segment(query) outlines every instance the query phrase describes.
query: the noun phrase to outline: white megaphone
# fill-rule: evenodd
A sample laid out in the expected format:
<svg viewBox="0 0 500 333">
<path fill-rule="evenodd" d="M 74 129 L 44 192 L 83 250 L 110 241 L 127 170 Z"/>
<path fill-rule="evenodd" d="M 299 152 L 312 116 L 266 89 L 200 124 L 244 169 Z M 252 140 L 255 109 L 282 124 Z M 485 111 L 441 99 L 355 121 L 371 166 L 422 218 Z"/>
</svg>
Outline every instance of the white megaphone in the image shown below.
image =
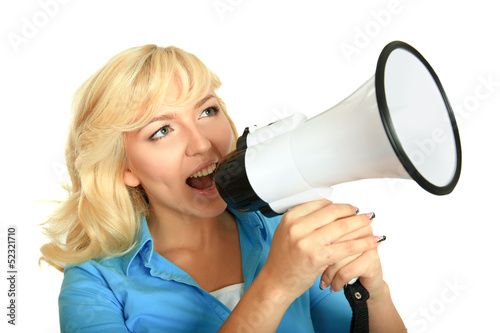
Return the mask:
<svg viewBox="0 0 500 333">
<path fill-rule="evenodd" d="M 215 182 L 220 195 L 230 207 L 240 211 L 259 210 L 267 216 L 283 213 L 296 205 L 329 196 L 333 185 L 346 182 L 370 178 L 406 178 L 415 180 L 422 188 L 436 195 L 449 194 L 455 187 L 459 179 L 461 167 L 461 148 L 458 130 L 452 109 L 437 75 L 420 53 L 411 46 L 401 41 L 396 41 L 387 45 L 382 51 L 377 64 L 375 75 L 342 102 L 310 119 L 301 114 L 297 114 L 251 132 L 247 128 L 238 141 L 237 148 L 220 162 L 216 171 Z"/>
</svg>

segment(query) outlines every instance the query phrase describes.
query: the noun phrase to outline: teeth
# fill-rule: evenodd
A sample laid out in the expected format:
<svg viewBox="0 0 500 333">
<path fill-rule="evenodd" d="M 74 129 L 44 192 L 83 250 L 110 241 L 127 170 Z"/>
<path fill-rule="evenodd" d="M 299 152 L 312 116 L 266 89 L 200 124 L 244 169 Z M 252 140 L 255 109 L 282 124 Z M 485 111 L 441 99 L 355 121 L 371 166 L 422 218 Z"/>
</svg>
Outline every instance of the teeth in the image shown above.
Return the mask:
<svg viewBox="0 0 500 333">
<path fill-rule="evenodd" d="M 216 168 L 216 164 L 214 163 L 204 169 L 199 171 L 190 177 L 191 178 L 196 178 L 204 176 L 206 176 L 213 173 L 213 172 Z"/>
</svg>

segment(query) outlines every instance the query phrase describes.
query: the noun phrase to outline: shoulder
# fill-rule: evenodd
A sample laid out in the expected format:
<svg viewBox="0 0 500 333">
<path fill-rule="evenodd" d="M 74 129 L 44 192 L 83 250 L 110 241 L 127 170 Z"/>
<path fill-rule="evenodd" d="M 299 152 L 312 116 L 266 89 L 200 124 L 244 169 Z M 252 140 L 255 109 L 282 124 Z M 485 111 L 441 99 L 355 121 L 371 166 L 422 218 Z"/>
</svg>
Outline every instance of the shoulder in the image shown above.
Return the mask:
<svg viewBox="0 0 500 333">
<path fill-rule="evenodd" d="M 67 267 L 64 272 L 64 276 L 58 300 L 59 308 L 59 318 L 62 331 L 68 331 L 76 329 L 80 332 L 129 332 L 126 328 L 123 314 L 124 308 L 123 298 L 116 294 L 118 286 L 115 281 L 122 281 L 120 271 L 115 265 L 109 264 L 117 259 L 109 259 L 101 262 L 97 260 L 91 260 L 81 264 Z"/>
<path fill-rule="evenodd" d="M 142 230 L 135 244 L 129 251 L 124 254 L 102 258 L 94 259 L 75 265 L 67 266 L 64 271 L 64 276 L 61 291 L 61 295 L 72 290 L 77 289 L 91 290 L 98 293 L 102 286 L 109 287 L 120 283 L 129 273 L 130 267 L 149 260 L 152 250 L 152 240 L 147 230 Z"/>
<path fill-rule="evenodd" d="M 121 302 L 116 296 L 111 288 L 108 281 L 112 275 L 108 273 L 110 269 L 94 260 L 91 260 L 81 264 L 66 267 L 58 301 L 59 305 L 59 312 L 61 323 L 74 322 L 78 322 L 78 318 L 75 317 L 75 309 L 79 309 L 79 313 L 86 317 L 87 315 L 94 317 L 97 308 L 105 309 L 114 313 L 120 313 L 122 308 Z"/>
<path fill-rule="evenodd" d="M 64 271 L 64 276 L 61 288 L 60 298 L 72 294 L 76 291 L 88 291 L 98 295 L 105 293 L 105 289 L 109 289 L 110 282 L 118 278 L 123 275 L 123 271 L 118 264 L 122 258 L 110 258 L 112 259 L 98 260 L 91 260 L 81 264 L 66 267 Z"/>
</svg>

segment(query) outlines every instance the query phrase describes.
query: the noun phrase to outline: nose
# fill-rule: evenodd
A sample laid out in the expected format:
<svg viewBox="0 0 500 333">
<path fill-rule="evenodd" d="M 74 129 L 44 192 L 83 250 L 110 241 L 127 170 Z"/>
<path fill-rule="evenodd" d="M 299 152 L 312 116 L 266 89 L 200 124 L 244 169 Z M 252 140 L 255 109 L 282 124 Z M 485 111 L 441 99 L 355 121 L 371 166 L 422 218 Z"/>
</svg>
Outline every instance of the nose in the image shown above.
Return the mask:
<svg viewBox="0 0 500 333">
<path fill-rule="evenodd" d="M 191 126 L 185 130 L 188 132 L 188 140 L 186 150 L 186 156 L 193 156 L 207 152 L 211 147 L 211 142 L 205 133 L 195 126 Z"/>
</svg>

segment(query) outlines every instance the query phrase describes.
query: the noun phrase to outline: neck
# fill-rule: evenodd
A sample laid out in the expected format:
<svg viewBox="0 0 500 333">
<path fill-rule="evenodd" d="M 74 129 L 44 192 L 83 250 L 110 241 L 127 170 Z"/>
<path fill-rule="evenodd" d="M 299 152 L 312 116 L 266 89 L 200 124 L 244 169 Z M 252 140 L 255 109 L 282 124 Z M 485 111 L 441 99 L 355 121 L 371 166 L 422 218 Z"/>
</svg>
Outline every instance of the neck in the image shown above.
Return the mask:
<svg viewBox="0 0 500 333">
<path fill-rule="evenodd" d="M 214 242 L 218 242 L 229 232 L 236 231 L 237 227 L 233 217 L 228 211 L 223 211 L 220 215 L 213 217 L 202 217 L 179 214 L 171 214 L 162 213 L 152 209 L 150 215 L 148 222 L 149 229 L 153 239 L 155 252 L 164 253 L 178 250 L 199 251 L 203 251 L 210 248 Z"/>
</svg>

